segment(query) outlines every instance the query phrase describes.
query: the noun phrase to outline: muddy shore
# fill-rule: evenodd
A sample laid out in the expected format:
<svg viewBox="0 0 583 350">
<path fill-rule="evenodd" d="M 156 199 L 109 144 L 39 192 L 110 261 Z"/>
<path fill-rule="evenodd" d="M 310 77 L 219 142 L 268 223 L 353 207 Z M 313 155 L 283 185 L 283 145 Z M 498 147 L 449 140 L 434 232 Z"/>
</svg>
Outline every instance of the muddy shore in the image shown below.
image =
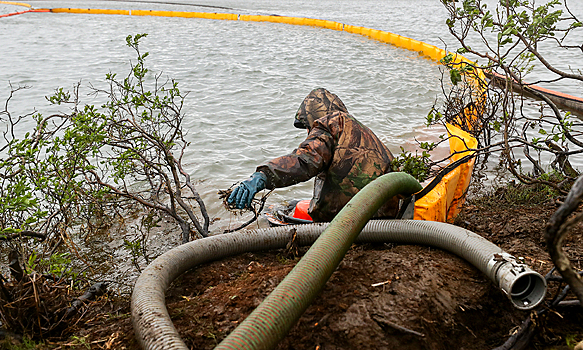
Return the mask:
<svg viewBox="0 0 583 350">
<path fill-rule="evenodd" d="M 490 349 L 502 345 L 516 327 L 528 316 L 528 312 L 515 310 L 509 301 L 481 272 L 455 255 L 431 247 L 388 244 L 354 244 L 319 296 L 279 345 L 277 349 L 316 349 L 321 350 L 366 349 Z M 207 264 L 180 277 L 167 292 L 167 306 L 174 323 L 188 346 L 194 349 L 211 349 L 239 324 L 277 285 L 301 258 L 282 250 L 246 254 Z M 558 206 L 556 198 L 540 196 L 523 201 L 512 194 L 512 188 L 506 187 L 467 203 L 455 223 L 483 236 L 513 255 L 521 257 L 535 270 L 544 275 L 552 268 L 543 237 L 546 222 Z M 37 349 L 138 349 L 131 324 L 128 301 L 105 296 L 89 305 L 83 317 L 71 329 L 71 334 L 65 339 L 50 339 Z M 560 309 L 536 320 L 538 326 L 530 349 L 569 349 L 583 338 L 583 314 L 579 307 Z M 579 224 L 568 237 L 564 247 L 576 268 L 583 269 L 583 225 Z M 550 284 L 548 299 L 553 297 L 560 284 Z M 12 339 L 14 346 L 20 342 Z"/>
</svg>

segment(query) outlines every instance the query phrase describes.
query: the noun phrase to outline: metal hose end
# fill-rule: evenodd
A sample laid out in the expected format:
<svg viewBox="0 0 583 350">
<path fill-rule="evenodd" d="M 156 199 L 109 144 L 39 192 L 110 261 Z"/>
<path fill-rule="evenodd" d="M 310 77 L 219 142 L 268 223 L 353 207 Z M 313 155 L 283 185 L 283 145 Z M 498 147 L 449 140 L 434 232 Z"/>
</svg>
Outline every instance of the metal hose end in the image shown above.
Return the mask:
<svg viewBox="0 0 583 350">
<path fill-rule="evenodd" d="M 494 280 L 498 283 L 500 288 L 508 296 L 512 303 L 517 309 L 524 310 L 531 310 L 540 304 L 545 298 L 547 286 L 546 281 L 542 275 L 532 270 L 526 265 L 519 261 L 513 256 L 506 253 L 500 253 L 493 256 L 489 264 L 490 270 L 495 276 Z"/>
</svg>

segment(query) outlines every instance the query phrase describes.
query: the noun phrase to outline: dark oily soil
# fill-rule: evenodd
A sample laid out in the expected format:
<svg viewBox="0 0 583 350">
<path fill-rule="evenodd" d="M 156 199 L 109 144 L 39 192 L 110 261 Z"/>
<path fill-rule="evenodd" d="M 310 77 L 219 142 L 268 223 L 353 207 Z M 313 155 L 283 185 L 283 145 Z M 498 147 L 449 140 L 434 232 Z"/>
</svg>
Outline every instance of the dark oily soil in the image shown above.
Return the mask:
<svg viewBox="0 0 583 350">
<path fill-rule="evenodd" d="M 330 350 L 355 349 L 489 349 L 503 344 L 511 332 L 527 317 L 529 313 L 514 309 L 506 297 L 478 270 L 453 254 L 429 247 L 387 244 L 375 245 L 366 244 L 353 246 L 316 299 L 277 348 Z M 299 259 L 281 251 L 257 253 L 249 253 L 204 265 L 180 277 L 167 292 L 168 309 L 176 327 L 189 347 L 193 349 L 211 349 L 239 324 L 283 279 Z M 506 200 L 503 194 L 495 192 L 487 198 L 468 203 L 455 222 L 485 237 L 517 257 L 522 257 L 536 271 L 546 274 L 552 266 L 544 245 L 544 226 L 557 207 L 554 199 L 533 205 L 516 205 Z M 135 349 L 139 348 L 133 336 L 127 301 L 122 305 L 109 302 L 93 306 L 88 323 L 79 324 L 74 338 L 48 344 L 50 348 L 62 348 Z M 581 308 L 562 308 L 536 320 L 538 326 L 531 349 L 569 349 L 583 338 L 583 313 Z M 583 227 L 580 223 L 565 241 L 565 248 L 577 268 L 583 268 Z M 559 284 L 553 281 L 547 298 L 554 296 Z"/>
<path fill-rule="evenodd" d="M 511 308 L 508 301 L 475 269 L 451 254 L 427 247 L 409 246 L 385 246 L 359 245 L 352 248 L 324 288 L 321 294 L 307 310 L 298 323 L 279 345 L 278 349 L 390 349 L 394 348 L 415 349 L 443 349 L 460 348 L 459 344 L 467 344 L 469 348 L 487 348 L 499 342 L 500 333 L 504 334 L 522 317 L 514 311 L 504 313 L 503 308 Z M 282 265 L 282 252 L 278 253 L 248 254 L 212 264 L 205 268 L 184 276 L 168 294 L 167 300 L 171 315 L 183 338 L 190 347 L 198 349 L 211 349 L 241 322 L 285 276 L 293 266 L 293 261 Z M 196 319 L 184 317 L 196 313 Z"/>
</svg>

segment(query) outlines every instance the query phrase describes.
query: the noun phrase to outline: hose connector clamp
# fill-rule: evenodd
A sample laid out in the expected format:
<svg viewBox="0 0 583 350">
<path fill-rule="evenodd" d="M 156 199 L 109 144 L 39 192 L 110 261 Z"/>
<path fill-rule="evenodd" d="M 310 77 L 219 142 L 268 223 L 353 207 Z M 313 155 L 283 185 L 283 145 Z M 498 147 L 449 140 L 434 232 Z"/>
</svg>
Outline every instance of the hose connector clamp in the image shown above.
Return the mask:
<svg viewBox="0 0 583 350">
<path fill-rule="evenodd" d="M 534 308 L 540 304 L 545 298 L 547 286 L 546 281 L 542 275 L 532 270 L 526 265 L 508 253 L 495 253 L 488 263 L 488 270 L 491 277 L 509 298 L 515 307 L 522 310 L 529 310 Z"/>
</svg>

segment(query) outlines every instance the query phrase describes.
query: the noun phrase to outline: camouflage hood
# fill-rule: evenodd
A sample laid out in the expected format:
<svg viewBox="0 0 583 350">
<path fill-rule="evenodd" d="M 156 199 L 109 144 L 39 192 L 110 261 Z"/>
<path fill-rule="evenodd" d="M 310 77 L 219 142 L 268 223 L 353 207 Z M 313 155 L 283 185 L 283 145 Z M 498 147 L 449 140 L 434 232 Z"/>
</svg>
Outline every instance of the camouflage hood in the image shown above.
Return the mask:
<svg viewBox="0 0 583 350">
<path fill-rule="evenodd" d="M 338 111 L 348 113 L 347 109 L 341 100 L 334 94 L 323 88 L 319 88 L 310 92 L 310 94 L 305 98 L 295 116 L 294 126 L 311 130 L 315 120 L 319 119 L 331 113 Z"/>
<path fill-rule="evenodd" d="M 376 178 L 391 171 L 392 154 L 371 130 L 348 113 L 346 108 L 337 96 L 323 89 L 318 89 L 311 92 L 302 103 L 296 117 L 295 125 L 303 127 L 304 123 L 309 129 L 307 137 L 292 153 L 271 160 L 255 169 L 267 175 L 266 188 L 270 189 L 290 186 L 314 178 L 314 192 L 308 213 L 316 222 L 331 221 L 358 191 Z M 398 208 L 398 198 L 394 197 L 390 200 L 376 213 L 376 217 L 394 217 Z"/>
</svg>

